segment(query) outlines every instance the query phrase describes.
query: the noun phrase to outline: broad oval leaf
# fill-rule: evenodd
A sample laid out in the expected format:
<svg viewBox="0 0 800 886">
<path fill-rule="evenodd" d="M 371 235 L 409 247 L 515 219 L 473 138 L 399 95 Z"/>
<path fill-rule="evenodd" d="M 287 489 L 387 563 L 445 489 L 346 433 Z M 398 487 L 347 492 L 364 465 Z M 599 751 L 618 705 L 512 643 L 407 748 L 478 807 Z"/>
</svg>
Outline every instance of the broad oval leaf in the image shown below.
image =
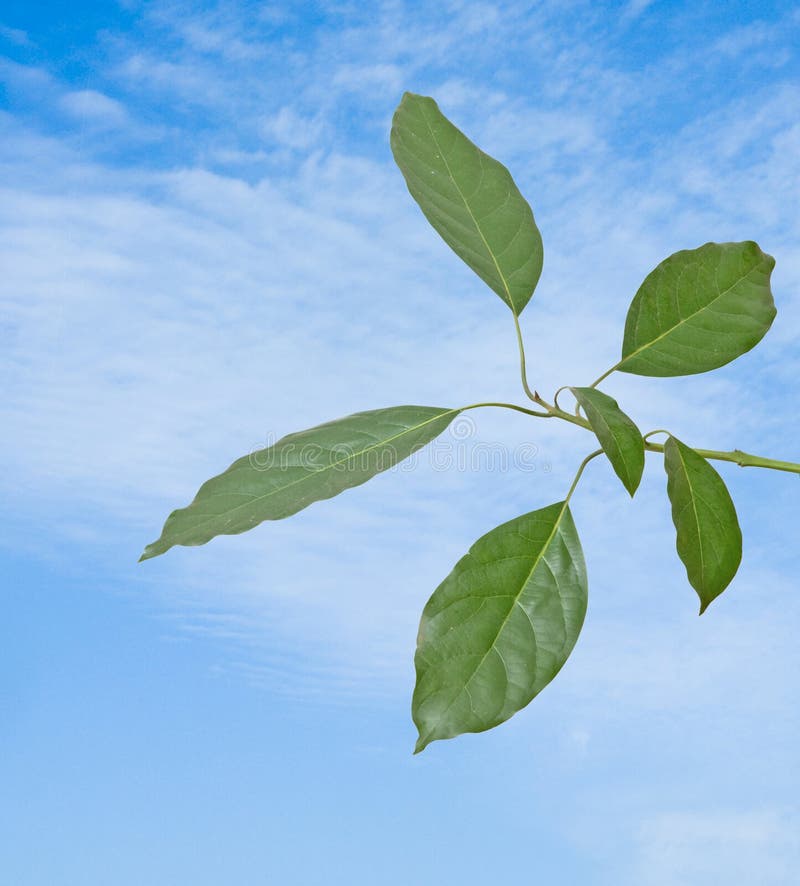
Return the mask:
<svg viewBox="0 0 800 886">
<path fill-rule="evenodd" d="M 406 181 L 409 191 L 430 223 L 457 255 L 489 285 L 518 316 L 530 299 L 541 273 L 543 261 L 542 241 L 530 207 L 519 191 L 506 167 L 482 151 L 444 116 L 432 98 L 405 93 L 394 115 L 390 139 L 393 155 Z"/>
<path fill-rule="evenodd" d="M 686 568 L 689 581 L 701 600 L 700 615 L 704 612 L 710 603 L 725 590 L 737 571 L 742 558 L 742 535 L 734 505 L 722 479 L 708 461 L 676 438 L 670 436 L 665 443 L 664 452 L 668 495 L 671 503 L 672 517 L 677 533 L 677 551 Z"/>
<path fill-rule="evenodd" d="M 584 621 L 587 603 L 587 580 L 582 548 L 566 501 L 520 516 L 480 537 L 433 594 L 422 613 L 415 659 L 417 678 L 411 711 L 419 732 L 415 753 L 422 751 L 431 741 L 491 729 L 524 707 L 554 678 L 572 651 Z"/>
<path fill-rule="evenodd" d="M 571 387 L 571 391 L 584 412 L 615 472 L 631 496 L 633 496 L 640 482 L 645 462 L 644 443 L 641 433 L 636 425 L 619 407 L 617 401 L 608 395 L 593 388 L 583 387 Z"/>
<path fill-rule="evenodd" d="M 615 367 L 621 371 L 640 375 L 665 377 L 701 373 L 723 366 L 753 348 L 770 328 L 776 312 L 770 288 L 770 275 L 776 261 L 751 240 L 739 243 L 708 243 L 696 249 L 679 251 L 660 263 L 646 278 L 633 299 L 626 320 L 621 362 Z"/>
<path fill-rule="evenodd" d="M 166 521 L 160 538 L 145 548 L 141 560 L 161 555 L 174 545 L 202 545 L 215 536 L 243 533 L 264 521 L 286 518 L 318 500 L 330 498 L 349 488 L 357 486 L 406 458 L 444 431 L 460 410 L 420 406 L 400 406 L 362 412 L 286 436 L 272 446 L 238 459 L 226 471 L 202 485 L 191 505 L 172 512 Z"/>
</svg>

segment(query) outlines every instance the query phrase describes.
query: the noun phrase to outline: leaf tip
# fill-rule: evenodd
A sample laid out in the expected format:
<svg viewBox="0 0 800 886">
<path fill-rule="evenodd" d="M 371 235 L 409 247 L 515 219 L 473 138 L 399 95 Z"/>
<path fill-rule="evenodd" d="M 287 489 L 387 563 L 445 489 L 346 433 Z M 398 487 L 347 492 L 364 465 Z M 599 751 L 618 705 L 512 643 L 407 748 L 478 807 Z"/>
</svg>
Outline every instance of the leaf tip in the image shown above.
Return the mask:
<svg viewBox="0 0 800 886">
<path fill-rule="evenodd" d="M 138 561 L 140 563 L 144 561 L 155 557 L 164 552 L 156 549 L 157 542 L 153 542 L 145 547 Z"/>
<path fill-rule="evenodd" d="M 430 742 L 430 737 L 423 737 L 421 731 L 414 746 L 413 756 L 420 754 L 426 748 Z"/>
<path fill-rule="evenodd" d="M 706 612 L 711 604 L 721 595 L 723 589 L 716 593 L 712 596 L 705 598 L 698 593 L 698 595 L 700 598 L 700 606 L 699 610 L 698 615 L 701 616 Z"/>
<path fill-rule="evenodd" d="M 633 499 L 637 490 L 638 490 L 641 480 L 641 473 L 638 477 L 632 478 L 628 478 L 627 482 L 623 481 L 624 485 L 630 496 Z"/>
</svg>

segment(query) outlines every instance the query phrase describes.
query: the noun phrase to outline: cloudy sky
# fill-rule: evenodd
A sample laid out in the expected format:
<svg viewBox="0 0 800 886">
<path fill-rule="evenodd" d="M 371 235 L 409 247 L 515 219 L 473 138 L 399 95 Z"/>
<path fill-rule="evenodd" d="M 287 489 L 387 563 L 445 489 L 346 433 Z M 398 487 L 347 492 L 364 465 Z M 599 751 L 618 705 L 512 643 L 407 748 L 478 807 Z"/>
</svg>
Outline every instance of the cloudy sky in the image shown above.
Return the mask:
<svg viewBox="0 0 800 886">
<path fill-rule="evenodd" d="M 512 315 L 428 228 L 391 159 L 387 129 L 403 90 L 433 95 L 450 118 L 509 168 L 532 205 L 546 245 L 544 276 L 523 317 L 531 382 L 548 394 L 561 384 L 586 384 L 617 360 L 627 305 L 645 274 L 667 254 L 709 241 L 754 239 L 778 260 L 772 280 L 779 317 L 761 346 L 735 363 L 706 376 L 661 380 L 612 375 L 604 386 L 643 427 L 668 427 L 690 444 L 800 460 L 797 387 L 800 370 L 800 14 L 790 2 L 388 2 L 379 3 L 5 2 L 0 7 L 0 365 L 3 617 L 0 621 L 0 866 L 13 884 L 464 884 L 509 881 L 626 886 L 785 885 L 800 865 L 797 477 L 723 467 L 744 528 L 744 563 L 734 583 L 702 619 L 676 554 L 662 467 L 654 455 L 633 503 L 603 461 L 593 461 L 573 502 L 591 579 L 588 618 L 574 654 L 555 682 L 527 709 L 493 732 L 438 743 L 412 758 L 415 731 L 409 715 L 417 618 L 426 598 L 475 539 L 502 521 L 561 499 L 590 441 L 579 429 L 478 410 L 425 457 L 285 521 L 136 564 L 167 514 L 234 459 L 286 433 L 362 409 L 409 403 L 451 406 L 498 398 L 521 403 Z"/>
</svg>

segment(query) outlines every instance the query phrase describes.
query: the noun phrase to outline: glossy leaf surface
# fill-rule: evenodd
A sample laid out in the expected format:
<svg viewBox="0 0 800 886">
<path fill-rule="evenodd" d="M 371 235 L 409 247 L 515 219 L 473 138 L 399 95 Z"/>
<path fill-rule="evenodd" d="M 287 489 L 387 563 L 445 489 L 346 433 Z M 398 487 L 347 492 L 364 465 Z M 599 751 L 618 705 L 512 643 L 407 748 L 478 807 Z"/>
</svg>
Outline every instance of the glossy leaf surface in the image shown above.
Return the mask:
<svg viewBox="0 0 800 886">
<path fill-rule="evenodd" d="M 482 151 L 444 116 L 433 99 L 406 92 L 394 115 L 390 140 L 394 157 L 405 178 L 409 190 L 430 223 L 457 255 L 485 281 L 518 316 L 529 301 L 541 274 L 543 259 L 542 241 L 530 207 L 517 188 L 507 168 Z"/>
<path fill-rule="evenodd" d="M 416 753 L 432 741 L 493 728 L 529 703 L 558 673 L 575 645 L 584 620 L 587 603 L 587 580 L 583 554 L 569 507 L 563 502 L 523 515 L 494 529 L 478 540 L 431 596 L 422 614 L 415 660 L 417 679 L 413 700 L 413 717 L 419 731 Z"/>
<path fill-rule="evenodd" d="M 570 387 L 600 443 L 614 470 L 631 496 L 633 496 L 640 482 L 644 467 L 645 458 L 643 438 L 637 426 L 619 407 L 616 400 L 604 393 L 593 388 Z"/>
<path fill-rule="evenodd" d="M 725 590 L 738 569 L 742 554 L 742 535 L 734 505 L 723 480 L 707 460 L 674 437 L 669 437 L 665 444 L 664 452 L 668 494 L 672 509 L 672 517 L 677 533 L 677 551 L 687 570 L 688 579 L 700 598 L 702 614 L 711 602 Z"/>
<path fill-rule="evenodd" d="M 425 406 L 401 406 L 358 413 L 284 437 L 272 446 L 239 459 L 224 472 L 204 483 L 191 504 L 170 514 L 157 541 L 147 546 L 141 560 L 162 554 L 174 545 L 202 545 L 215 536 L 243 533 L 264 521 L 286 518 L 318 500 L 330 498 L 349 488 L 357 486 L 406 458 L 444 431 L 459 411 Z"/>
<path fill-rule="evenodd" d="M 775 263 L 773 257 L 762 252 L 755 242 L 747 241 L 739 243 L 708 243 L 696 249 L 677 252 L 658 265 L 646 278 L 633 300 L 626 319 L 620 371 L 649 376 L 677 376 L 705 372 L 723 366 L 753 348 L 769 329 L 776 312 L 770 288 L 770 275 Z"/>
</svg>

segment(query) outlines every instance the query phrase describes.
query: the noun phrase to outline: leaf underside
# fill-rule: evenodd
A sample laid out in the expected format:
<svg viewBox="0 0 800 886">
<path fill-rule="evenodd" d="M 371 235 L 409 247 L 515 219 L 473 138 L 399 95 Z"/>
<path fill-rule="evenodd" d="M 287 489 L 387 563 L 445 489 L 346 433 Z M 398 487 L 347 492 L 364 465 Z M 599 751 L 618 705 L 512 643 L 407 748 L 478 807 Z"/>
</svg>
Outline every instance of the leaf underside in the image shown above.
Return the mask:
<svg viewBox="0 0 800 886">
<path fill-rule="evenodd" d="M 674 437 L 668 437 L 664 449 L 664 462 L 667 475 L 667 488 L 672 510 L 672 518 L 677 532 L 676 545 L 679 556 L 686 568 L 689 581 L 701 600 L 701 615 L 711 602 L 724 591 L 738 570 L 742 555 L 742 535 L 734 505 L 721 477 L 706 459 Z"/>
<path fill-rule="evenodd" d="M 428 97 L 406 93 L 394 115 L 390 140 L 393 154 L 411 194 L 432 226 L 460 258 L 518 315 L 529 301 L 541 274 L 543 259 L 542 240 L 529 205 L 517 188 L 507 168 L 482 151 L 443 115 L 434 100 Z"/>
<path fill-rule="evenodd" d="M 161 555 L 174 545 L 202 545 L 215 536 L 243 533 L 264 521 L 288 517 L 316 501 L 329 498 L 358 485 L 406 458 L 444 431 L 460 410 L 420 406 L 400 406 L 362 412 L 286 436 L 272 446 L 238 459 L 226 471 L 203 484 L 191 504 L 170 514 L 159 539 L 146 547 L 141 560 Z"/>
<path fill-rule="evenodd" d="M 590 425 L 617 475 L 632 497 L 640 484 L 645 462 L 644 443 L 641 433 L 636 425 L 619 407 L 617 401 L 608 395 L 593 388 L 572 387 L 570 389 L 584 412 Z"/>
<path fill-rule="evenodd" d="M 582 548 L 566 501 L 520 516 L 494 529 L 479 539 L 432 595 L 422 612 L 415 663 L 417 676 L 411 711 L 419 732 L 415 754 L 432 742 L 468 732 L 481 732 L 500 724 L 526 705 L 557 675 L 576 643 L 586 612 L 588 587 Z"/>
<path fill-rule="evenodd" d="M 775 261 L 751 240 L 739 243 L 708 243 L 696 249 L 677 252 L 660 263 L 646 278 L 633 299 L 626 320 L 621 361 L 617 367 L 619 371 L 648 376 L 678 376 L 705 372 L 723 366 L 753 348 L 770 328 L 776 312 L 770 288 L 770 277 Z"/>
</svg>

